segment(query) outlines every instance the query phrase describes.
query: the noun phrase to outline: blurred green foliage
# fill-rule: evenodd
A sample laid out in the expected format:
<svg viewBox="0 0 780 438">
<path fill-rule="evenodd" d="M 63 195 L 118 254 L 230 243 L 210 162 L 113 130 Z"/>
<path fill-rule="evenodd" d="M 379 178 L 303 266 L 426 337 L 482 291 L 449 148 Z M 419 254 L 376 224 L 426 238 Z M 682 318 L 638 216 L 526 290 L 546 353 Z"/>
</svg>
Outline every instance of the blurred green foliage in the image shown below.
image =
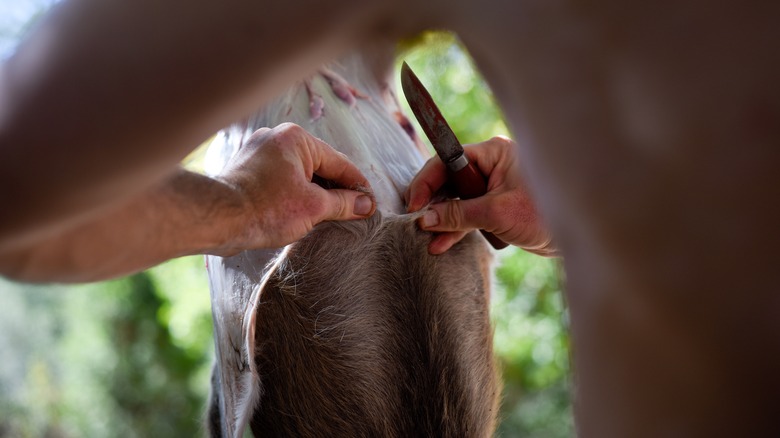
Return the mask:
<svg viewBox="0 0 780 438">
<path fill-rule="evenodd" d="M 407 48 L 403 49 L 396 64 L 396 70 L 400 71 L 401 62 L 406 61 L 421 80 L 461 142 L 465 144 L 483 141 L 495 135 L 508 135 L 508 131 L 499 108 L 495 103 L 487 85 L 482 78 L 475 70 L 472 61 L 453 34 L 444 32 L 426 32 L 413 41 L 404 44 Z M 422 138 L 428 142 L 403 97 L 399 97 L 402 106 L 416 127 Z M 400 74 L 396 74 L 396 88 L 401 91 Z"/>
<path fill-rule="evenodd" d="M 5 359 L 0 364 L 0 436 L 19 437 L 71 437 L 90 436 L 103 437 L 194 436 L 200 434 L 203 412 L 208 391 L 212 355 L 210 302 L 202 257 L 188 257 L 171 261 L 154 269 L 119 280 L 79 286 L 33 286 L 0 281 L 0 351 Z"/>
<path fill-rule="evenodd" d="M 153 269 L 124 279 L 82 286 L 30 286 L 0 280 L 0 417 L 0 437 L 75 437 L 79 436 L 120 437 L 157 437 L 202 435 L 202 415 L 208 390 L 211 358 L 213 354 L 211 315 L 206 276 L 201 256 L 173 260 Z M 510 248 L 499 253 L 491 311 L 495 327 L 495 349 L 505 381 L 498 437 L 568 437 L 574 435 L 569 394 L 569 344 L 566 313 L 557 263 Z M 426 33 L 400 56 L 408 62 L 426 85 L 463 143 L 469 143 L 508 132 L 488 89 L 454 36 L 446 33 Z"/>
<path fill-rule="evenodd" d="M 494 348 L 503 372 L 504 388 L 499 436 L 553 438 L 574 436 L 574 430 L 569 392 L 570 387 L 569 344 L 567 316 L 561 289 L 561 273 L 556 261 L 535 256 L 515 248 L 507 248 L 499 253 L 498 267 L 495 272 L 495 286 L 492 298 L 491 313 L 495 328 Z M 402 52 L 398 64 L 405 60 L 425 85 L 462 143 L 475 143 L 497 135 L 509 135 L 507 127 L 487 85 L 475 69 L 472 61 L 453 34 L 442 32 L 430 32 L 409 43 L 409 48 Z M 397 85 L 400 90 L 400 78 Z"/>
</svg>

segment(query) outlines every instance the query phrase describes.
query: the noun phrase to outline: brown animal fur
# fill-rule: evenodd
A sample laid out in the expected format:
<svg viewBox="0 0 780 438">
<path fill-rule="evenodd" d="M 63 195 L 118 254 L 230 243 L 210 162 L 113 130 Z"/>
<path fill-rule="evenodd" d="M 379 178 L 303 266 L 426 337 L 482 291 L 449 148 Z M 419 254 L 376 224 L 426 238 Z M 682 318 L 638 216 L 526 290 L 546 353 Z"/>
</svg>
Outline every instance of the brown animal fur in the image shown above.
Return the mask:
<svg viewBox="0 0 780 438">
<path fill-rule="evenodd" d="M 360 221 L 321 224 L 303 240 L 295 244 L 263 290 L 256 328 L 256 364 L 261 376 L 261 397 L 250 424 L 255 436 L 458 436 L 490 436 L 495 428 L 499 388 L 492 352 L 492 330 L 489 323 L 486 260 L 490 257 L 482 240 L 472 234 L 444 255 L 430 256 L 426 249 L 432 235 L 417 229 L 411 216 L 384 217 L 377 213 L 372 219 Z"/>
</svg>

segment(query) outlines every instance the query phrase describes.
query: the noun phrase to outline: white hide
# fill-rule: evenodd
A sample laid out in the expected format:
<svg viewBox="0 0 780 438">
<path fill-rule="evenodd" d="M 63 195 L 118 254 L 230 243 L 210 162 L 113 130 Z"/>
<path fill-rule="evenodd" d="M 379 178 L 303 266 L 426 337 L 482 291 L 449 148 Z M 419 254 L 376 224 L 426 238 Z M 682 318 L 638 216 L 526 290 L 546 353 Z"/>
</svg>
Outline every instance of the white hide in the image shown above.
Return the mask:
<svg viewBox="0 0 780 438">
<path fill-rule="evenodd" d="M 420 152 L 419 142 L 415 143 L 397 122 L 396 113 L 399 109 L 390 78 L 376 76 L 378 54 L 371 56 L 353 55 L 328 66 L 305 82 L 298 83 L 245 122 L 233 125 L 219 133 L 206 155 L 206 171 L 216 175 L 254 130 L 263 127 L 272 127 L 284 122 L 294 122 L 348 156 L 368 178 L 377 200 L 378 210 L 388 214 L 404 212 L 402 193 L 425 159 Z M 273 267 L 285 255 L 281 249 L 248 251 L 229 258 L 206 256 L 210 282 L 218 376 L 221 388 L 219 404 L 223 425 L 223 437 L 241 437 L 261 394 L 254 362 L 254 334 L 256 309 L 264 279 Z M 337 96 L 327 78 L 332 72 L 341 77 L 356 91 L 354 101 Z M 316 106 L 323 105 L 321 117 L 311 117 L 310 98 L 314 94 Z M 381 64 L 387 67 L 392 56 L 388 51 Z"/>
</svg>

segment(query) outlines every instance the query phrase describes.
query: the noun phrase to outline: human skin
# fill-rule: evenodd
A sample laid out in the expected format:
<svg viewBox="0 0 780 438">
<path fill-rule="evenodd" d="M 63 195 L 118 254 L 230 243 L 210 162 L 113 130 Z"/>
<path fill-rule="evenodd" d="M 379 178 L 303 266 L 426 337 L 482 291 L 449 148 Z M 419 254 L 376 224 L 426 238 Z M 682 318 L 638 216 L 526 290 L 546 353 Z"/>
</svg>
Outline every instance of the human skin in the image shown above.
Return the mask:
<svg viewBox="0 0 780 438">
<path fill-rule="evenodd" d="M 9 214 L 0 215 L 0 252 L 28 245 L 87 221 L 170 177 L 180 160 L 217 130 L 255 110 L 257 106 L 293 80 L 305 77 L 323 60 L 334 57 L 346 48 L 347 41 L 360 40 L 364 33 L 363 21 L 375 22 L 389 6 L 351 2 L 277 2 L 259 8 L 255 1 L 140 2 L 72 0 L 57 6 L 21 44 L 17 53 L 2 66 L 0 77 L 0 200 Z M 304 8 L 312 13 L 300 17 L 298 8 Z M 246 56 L 262 47 L 262 56 Z"/>
<path fill-rule="evenodd" d="M 495 137 L 475 145 L 467 145 L 464 151 L 470 162 L 474 164 L 483 175 L 487 175 L 487 193 L 483 196 L 467 200 L 451 200 L 430 204 L 447 182 L 448 174 L 446 167 L 438 155 L 429 159 L 410 184 L 404 196 L 409 213 L 428 207 L 418 221 L 420 228 L 437 233 L 429 245 L 429 253 L 440 254 L 449 249 L 469 232 L 478 229 L 489 231 L 505 242 L 515 245 L 535 254 L 546 256 L 556 255 L 551 236 L 537 211 L 521 172 L 519 150 L 513 141 L 505 137 Z"/>
<path fill-rule="evenodd" d="M 71 1 L 4 67 L 0 81 L 0 192 L 4 205 L 13 205 L 14 216 L 0 219 L 0 243 L 32 239 L 39 228 L 57 227 L 144 190 L 164 178 L 193 145 L 327 59 L 362 42 L 407 35 L 426 27 L 447 27 L 457 32 L 470 50 L 498 98 L 520 147 L 522 175 L 563 257 L 573 340 L 578 436 L 770 436 L 776 433 L 776 396 L 780 391 L 780 311 L 777 260 L 780 184 L 775 167 L 780 160 L 780 34 L 778 6 L 772 2 L 539 2 L 475 1 L 404 3 L 379 1 L 285 2 L 263 4 L 245 1 L 187 3 L 165 2 Z M 137 34 L 137 22 L 148 23 L 149 32 Z M 113 111 L 103 109 L 112 102 L 124 102 Z"/>
<path fill-rule="evenodd" d="M 174 257 L 195 254 L 233 255 L 248 249 L 281 247 L 302 237 L 322 220 L 349 220 L 369 217 L 376 210 L 367 180 L 345 156 L 293 124 L 283 124 L 273 129 L 263 128 L 253 133 L 220 175 L 213 178 L 179 168 L 157 185 L 118 205 L 113 205 L 91 219 L 42 240 L 40 244 L 29 245 L 0 255 L 0 268 L 9 277 L 27 281 L 85 282 L 120 276 L 139 271 Z M 315 174 L 341 186 L 358 190 L 336 189 L 326 190 L 311 181 Z"/>
</svg>

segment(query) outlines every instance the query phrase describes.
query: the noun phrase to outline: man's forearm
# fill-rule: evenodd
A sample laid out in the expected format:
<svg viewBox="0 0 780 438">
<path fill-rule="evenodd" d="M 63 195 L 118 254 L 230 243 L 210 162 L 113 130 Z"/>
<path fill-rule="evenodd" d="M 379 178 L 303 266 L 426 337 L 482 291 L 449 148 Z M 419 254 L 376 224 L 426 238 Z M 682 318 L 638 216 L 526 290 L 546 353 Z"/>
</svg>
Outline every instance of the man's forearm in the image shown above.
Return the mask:
<svg viewBox="0 0 780 438">
<path fill-rule="evenodd" d="M 348 0 L 325 2 L 302 0 L 283 2 L 258 2 L 246 0 L 175 2 L 69 0 L 58 6 L 54 13 L 44 20 L 0 71 L 0 202 L 10 214 L 0 215 L 0 251 L 21 242 L 31 244 L 41 230 L 63 230 L 66 223 L 139 193 L 162 180 L 185 155 L 215 131 L 254 110 L 278 90 L 350 47 L 384 37 L 395 37 L 413 30 L 411 23 L 423 14 L 402 14 L 405 8 L 388 2 Z"/>
<path fill-rule="evenodd" d="M 94 218 L 37 243 L 0 254 L 0 273 L 17 280 L 39 282 L 53 281 L 62 282 L 79 282 L 100 280 L 120 276 L 141 270 L 173 257 L 206 252 L 228 254 L 232 252 L 230 245 L 240 236 L 247 221 L 246 210 L 239 193 L 221 181 L 187 171 L 180 170 L 162 184 Z"/>
</svg>

